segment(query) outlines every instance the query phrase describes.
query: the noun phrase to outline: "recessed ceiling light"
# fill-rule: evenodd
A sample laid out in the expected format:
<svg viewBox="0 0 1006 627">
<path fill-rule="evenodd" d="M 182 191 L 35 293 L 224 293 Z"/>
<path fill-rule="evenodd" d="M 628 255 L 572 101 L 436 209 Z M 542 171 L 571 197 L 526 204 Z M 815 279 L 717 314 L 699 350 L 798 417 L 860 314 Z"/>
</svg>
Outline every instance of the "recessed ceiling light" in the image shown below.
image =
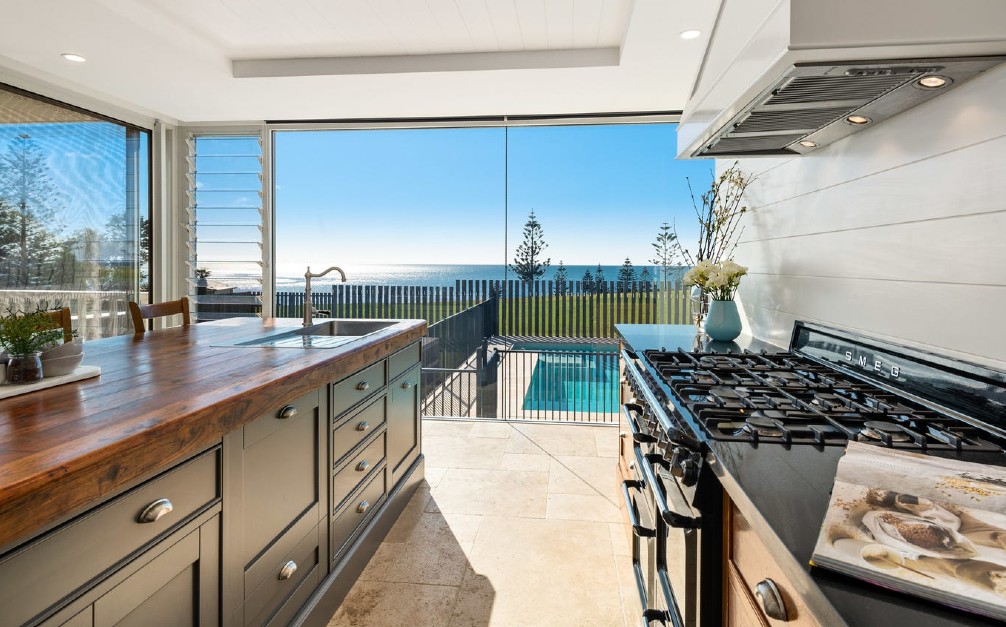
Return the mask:
<svg viewBox="0 0 1006 627">
<path fill-rule="evenodd" d="M 67 60 L 73 62 L 78 63 L 82 63 L 86 61 L 85 57 L 81 55 L 73 53 L 62 53 L 62 57 Z"/>
<path fill-rule="evenodd" d="M 701 34 L 701 31 L 693 29 L 689 29 L 679 33 L 679 37 L 682 39 L 687 40 L 698 38 Z"/>
<path fill-rule="evenodd" d="M 812 141 L 807 140 L 803 140 L 799 142 L 800 145 L 808 148 L 812 148 L 817 147 L 818 144 Z"/>
<path fill-rule="evenodd" d="M 940 88 L 945 86 L 951 82 L 948 78 L 936 75 L 931 75 L 920 78 L 917 82 L 917 84 L 925 88 L 934 89 Z"/>
<path fill-rule="evenodd" d="M 851 115 L 846 118 L 847 122 L 854 125 L 865 125 L 870 123 L 871 119 L 865 116 L 859 115 Z"/>
</svg>

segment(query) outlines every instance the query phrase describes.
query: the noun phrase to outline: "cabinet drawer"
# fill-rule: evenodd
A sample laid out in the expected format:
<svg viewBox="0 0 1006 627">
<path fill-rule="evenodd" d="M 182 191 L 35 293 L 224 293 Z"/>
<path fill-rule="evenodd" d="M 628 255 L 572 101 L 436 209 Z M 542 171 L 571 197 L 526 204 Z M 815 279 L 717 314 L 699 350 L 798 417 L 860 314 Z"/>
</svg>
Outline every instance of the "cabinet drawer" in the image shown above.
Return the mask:
<svg viewBox="0 0 1006 627">
<path fill-rule="evenodd" d="M 338 555 L 359 526 L 379 507 L 386 492 L 386 469 L 378 470 L 364 487 L 349 499 L 343 510 L 334 517 L 331 527 L 331 549 L 333 557 Z"/>
<path fill-rule="evenodd" d="M 20 625 L 59 601 L 142 547 L 175 528 L 191 516 L 219 498 L 219 447 L 188 462 L 77 518 L 9 556 L 0 563 L 0 607 L 7 622 Z M 162 516 L 151 522 L 140 522 L 142 513 L 152 517 L 159 511 Z M 162 499 L 170 500 L 171 512 L 166 506 Z"/>
<path fill-rule="evenodd" d="M 818 623 L 802 601 L 798 591 L 776 562 L 771 553 L 737 508 L 731 502 L 730 507 L 730 538 L 729 559 L 739 575 L 739 585 L 743 585 L 752 598 L 757 599 L 755 592 L 758 585 L 766 580 L 771 580 L 780 594 L 788 617 L 787 621 L 775 620 L 764 615 L 761 602 L 757 602 L 758 610 L 767 625 L 785 625 L 795 627 L 820 627 Z"/>
<path fill-rule="evenodd" d="M 381 397 L 350 417 L 344 418 L 334 427 L 332 454 L 333 466 L 338 466 L 346 455 L 368 436 L 382 428 L 385 423 L 386 411 L 385 405 L 386 401 L 385 396 Z"/>
<path fill-rule="evenodd" d="M 727 627 L 769 627 L 766 619 L 757 605 L 756 601 L 740 577 L 735 566 L 731 562 L 726 569 L 727 605 L 725 613 L 725 623 Z"/>
<path fill-rule="evenodd" d="M 247 598 L 244 607 L 245 625 L 264 625 L 289 596 L 291 596 L 303 582 L 312 581 L 316 584 L 319 577 L 320 558 L 319 553 L 319 527 L 316 527 L 289 552 L 271 563 L 270 573 Z"/>
<path fill-rule="evenodd" d="M 365 478 L 378 468 L 385 458 L 386 450 L 386 433 L 382 433 L 364 447 L 361 451 L 351 458 L 345 466 L 335 474 L 333 481 L 333 510 L 338 509 L 346 497 L 355 490 Z"/>
<path fill-rule="evenodd" d="M 320 482 L 318 473 L 321 438 L 318 411 L 318 393 L 314 392 L 285 407 L 296 409 L 296 414 L 285 418 L 279 418 L 281 409 L 258 418 L 244 427 L 244 445 L 241 458 L 240 481 L 245 488 L 243 492 L 243 545 L 240 557 L 242 566 L 247 567 L 256 556 L 304 513 L 312 511 L 317 522 L 319 513 L 319 498 L 326 485 Z"/>
<path fill-rule="evenodd" d="M 388 380 L 392 380 L 415 364 L 420 361 L 420 344 L 417 342 L 388 357 Z"/>
<path fill-rule="evenodd" d="M 386 362 L 383 360 L 332 385 L 332 415 L 335 416 L 355 405 L 381 389 L 387 381 L 386 376 Z"/>
</svg>

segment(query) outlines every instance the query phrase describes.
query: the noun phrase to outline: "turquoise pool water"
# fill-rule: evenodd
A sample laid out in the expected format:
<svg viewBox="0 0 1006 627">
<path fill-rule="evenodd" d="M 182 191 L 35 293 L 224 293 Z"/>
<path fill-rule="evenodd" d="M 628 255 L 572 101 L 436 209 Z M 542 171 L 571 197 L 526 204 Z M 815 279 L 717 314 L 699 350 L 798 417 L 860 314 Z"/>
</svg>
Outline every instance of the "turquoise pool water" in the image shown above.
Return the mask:
<svg viewBox="0 0 1006 627">
<path fill-rule="evenodd" d="M 555 412 L 590 413 L 614 413 L 618 411 L 619 399 L 619 375 L 617 346 L 611 345 L 553 343 L 518 343 L 513 346 L 513 350 L 539 351 L 538 356 L 523 403 L 523 410 Z"/>
</svg>

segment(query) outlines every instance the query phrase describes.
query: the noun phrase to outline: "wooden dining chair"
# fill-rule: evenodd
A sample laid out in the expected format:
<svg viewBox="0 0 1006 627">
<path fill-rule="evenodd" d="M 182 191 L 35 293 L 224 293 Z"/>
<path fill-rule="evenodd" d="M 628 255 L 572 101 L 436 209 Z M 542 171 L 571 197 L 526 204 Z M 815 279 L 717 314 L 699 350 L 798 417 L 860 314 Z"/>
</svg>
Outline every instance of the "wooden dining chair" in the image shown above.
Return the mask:
<svg viewBox="0 0 1006 627">
<path fill-rule="evenodd" d="M 145 305 L 140 305 L 135 302 L 129 301 L 129 307 L 135 334 L 145 334 L 146 327 L 145 320 L 166 316 L 182 314 L 183 325 L 190 325 L 190 312 L 189 299 L 185 296 L 177 300 Z"/>
<path fill-rule="evenodd" d="M 55 324 L 62 328 L 63 332 L 63 337 L 64 343 L 70 343 L 73 339 L 71 312 L 69 307 L 62 307 L 62 308 L 52 310 L 47 312 Z"/>
</svg>

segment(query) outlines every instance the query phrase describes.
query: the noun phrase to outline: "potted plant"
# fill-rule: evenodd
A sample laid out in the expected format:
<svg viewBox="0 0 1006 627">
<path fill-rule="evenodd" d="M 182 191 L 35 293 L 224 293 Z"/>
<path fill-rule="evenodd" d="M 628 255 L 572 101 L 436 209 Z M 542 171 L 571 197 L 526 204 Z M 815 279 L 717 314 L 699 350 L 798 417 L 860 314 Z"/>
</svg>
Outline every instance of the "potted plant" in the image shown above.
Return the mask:
<svg viewBox="0 0 1006 627">
<path fill-rule="evenodd" d="M 697 286 L 703 293 L 712 296 L 704 328 L 706 334 L 712 339 L 718 341 L 733 341 L 741 332 L 741 322 L 734 297 L 739 286 L 741 277 L 747 274 L 747 268 L 736 263 L 732 260 L 727 260 L 715 265 L 708 261 L 701 262 L 686 273 L 684 280 L 686 285 Z"/>
<path fill-rule="evenodd" d="M 18 312 L 11 305 L 6 308 L 6 315 L 0 316 L 0 345 L 9 355 L 9 361 L 7 365 L 7 380 L 11 383 L 30 383 L 42 380 L 43 370 L 40 357 L 43 349 L 58 342 L 62 335 L 62 331 L 45 310 L 39 309 L 29 313 Z"/>
<path fill-rule="evenodd" d="M 198 268 L 195 270 L 196 280 L 197 295 L 203 295 L 207 293 L 208 287 L 208 277 L 211 276 L 211 270 L 204 268 Z"/>
</svg>

